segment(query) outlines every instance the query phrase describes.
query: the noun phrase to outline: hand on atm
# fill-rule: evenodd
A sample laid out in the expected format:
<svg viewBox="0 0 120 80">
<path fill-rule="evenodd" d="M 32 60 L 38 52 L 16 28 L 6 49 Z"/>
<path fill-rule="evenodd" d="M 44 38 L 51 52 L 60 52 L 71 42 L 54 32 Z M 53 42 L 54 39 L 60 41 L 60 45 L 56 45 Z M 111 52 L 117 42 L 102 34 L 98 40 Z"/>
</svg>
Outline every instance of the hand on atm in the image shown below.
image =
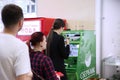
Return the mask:
<svg viewBox="0 0 120 80">
<path fill-rule="evenodd" d="M 65 45 L 69 45 L 70 42 L 69 38 L 66 38 L 65 41 Z"/>
</svg>

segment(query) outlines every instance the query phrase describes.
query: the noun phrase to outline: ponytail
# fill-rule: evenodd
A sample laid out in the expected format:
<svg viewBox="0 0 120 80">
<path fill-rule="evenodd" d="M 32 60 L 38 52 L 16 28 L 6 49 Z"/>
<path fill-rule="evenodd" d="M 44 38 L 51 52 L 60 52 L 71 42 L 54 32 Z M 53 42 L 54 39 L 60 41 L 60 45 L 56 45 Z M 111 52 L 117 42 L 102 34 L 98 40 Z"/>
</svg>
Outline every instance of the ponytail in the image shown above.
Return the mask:
<svg viewBox="0 0 120 80">
<path fill-rule="evenodd" d="M 27 44 L 29 49 L 29 53 L 30 53 L 34 51 L 31 46 L 31 42 L 29 41 L 27 41 L 26 44 Z"/>
</svg>

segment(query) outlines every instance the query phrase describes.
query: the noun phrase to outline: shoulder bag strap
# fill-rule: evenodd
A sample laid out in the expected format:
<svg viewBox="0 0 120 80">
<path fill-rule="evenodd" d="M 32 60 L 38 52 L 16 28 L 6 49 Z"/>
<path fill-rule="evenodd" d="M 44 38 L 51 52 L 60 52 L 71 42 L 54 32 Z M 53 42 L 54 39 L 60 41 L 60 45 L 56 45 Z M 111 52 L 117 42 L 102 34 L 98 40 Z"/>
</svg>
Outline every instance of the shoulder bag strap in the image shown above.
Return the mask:
<svg viewBox="0 0 120 80">
<path fill-rule="evenodd" d="M 45 80 L 42 76 L 38 75 L 35 71 L 32 70 L 32 71 L 39 79 L 44 80 Z"/>
</svg>

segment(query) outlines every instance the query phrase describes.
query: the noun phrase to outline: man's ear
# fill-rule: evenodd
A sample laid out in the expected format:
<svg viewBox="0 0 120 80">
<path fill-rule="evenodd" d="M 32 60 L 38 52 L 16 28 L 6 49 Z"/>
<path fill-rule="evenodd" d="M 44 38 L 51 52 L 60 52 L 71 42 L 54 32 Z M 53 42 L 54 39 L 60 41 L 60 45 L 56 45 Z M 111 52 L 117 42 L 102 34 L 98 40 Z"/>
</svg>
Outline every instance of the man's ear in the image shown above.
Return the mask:
<svg viewBox="0 0 120 80">
<path fill-rule="evenodd" d="M 23 21 L 25 20 L 22 19 L 20 20 L 19 20 L 18 24 L 19 30 L 21 30 L 23 25 Z"/>
</svg>

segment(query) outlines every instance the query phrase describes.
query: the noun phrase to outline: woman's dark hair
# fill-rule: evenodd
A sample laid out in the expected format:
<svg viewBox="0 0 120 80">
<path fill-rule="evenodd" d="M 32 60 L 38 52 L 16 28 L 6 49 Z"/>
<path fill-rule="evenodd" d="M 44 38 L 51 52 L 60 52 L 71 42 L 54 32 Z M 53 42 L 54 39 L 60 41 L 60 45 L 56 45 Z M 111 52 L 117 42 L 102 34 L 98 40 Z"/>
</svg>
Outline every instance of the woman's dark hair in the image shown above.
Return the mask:
<svg viewBox="0 0 120 80">
<path fill-rule="evenodd" d="M 33 51 L 32 46 L 34 46 L 38 43 L 42 42 L 43 40 L 43 36 L 45 35 L 41 32 L 34 32 L 31 36 L 30 40 L 27 42 L 27 44 L 29 48 L 29 52 L 32 52 Z"/>
<path fill-rule="evenodd" d="M 3 23 L 5 27 L 10 27 L 12 25 L 16 24 L 19 20 L 23 18 L 23 13 L 22 9 L 18 6 L 14 4 L 7 4 L 7 5 L 3 7 L 1 14 Z"/>
<path fill-rule="evenodd" d="M 61 27 L 65 27 L 65 23 L 62 19 L 58 18 L 56 19 L 55 20 L 53 24 L 52 28 L 49 33 L 47 39 L 47 46 L 46 55 L 49 56 L 50 56 L 50 45 L 52 41 L 53 31 L 54 30 L 60 29 Z"/>
</svg>

